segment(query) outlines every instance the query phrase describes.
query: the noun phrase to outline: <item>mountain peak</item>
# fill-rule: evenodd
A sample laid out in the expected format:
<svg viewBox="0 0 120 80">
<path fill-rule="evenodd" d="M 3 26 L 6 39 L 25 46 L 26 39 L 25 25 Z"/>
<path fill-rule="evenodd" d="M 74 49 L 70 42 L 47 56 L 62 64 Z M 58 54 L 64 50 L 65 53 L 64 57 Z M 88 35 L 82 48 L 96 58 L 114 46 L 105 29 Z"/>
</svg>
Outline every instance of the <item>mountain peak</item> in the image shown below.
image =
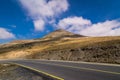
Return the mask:
<svg viewBox="0 0 120 80">
<path fill-rule="evenodd" d="M 62 29 L 58 29 L 54 31 L 52 32 L 66 32 L 66 30 Z M 68 32 L 68 31 L 67 30 L 67 32 Z"/>
<path fill-rule="evenodd" d="M 71 32 L 61 29 L 57 29 L 59 30 L 56 30 L 50 33 L 43 38 L 51 39 L 55 38 L 59 38 L 72 37 L 84 37 L 81 35 L 75 34 Z"/>
</svg>

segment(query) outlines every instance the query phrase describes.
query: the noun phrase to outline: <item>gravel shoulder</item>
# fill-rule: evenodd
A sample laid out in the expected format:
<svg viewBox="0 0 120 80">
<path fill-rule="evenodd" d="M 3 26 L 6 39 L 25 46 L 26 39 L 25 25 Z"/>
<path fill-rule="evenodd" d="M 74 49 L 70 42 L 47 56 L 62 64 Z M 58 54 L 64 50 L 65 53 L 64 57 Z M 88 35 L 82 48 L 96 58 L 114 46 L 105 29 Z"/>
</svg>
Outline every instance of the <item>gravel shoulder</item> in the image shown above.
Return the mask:
<svg viewBox="0 0 120 80">
<path fill-rule="evenodd" d="M 49 80 L 44 77 L 40 76 L 40 74 L 34 72 L 27 69 L 23 68 L 22 67 L 11 64 L 0 64 L 0 80 Z"/>
</svg>

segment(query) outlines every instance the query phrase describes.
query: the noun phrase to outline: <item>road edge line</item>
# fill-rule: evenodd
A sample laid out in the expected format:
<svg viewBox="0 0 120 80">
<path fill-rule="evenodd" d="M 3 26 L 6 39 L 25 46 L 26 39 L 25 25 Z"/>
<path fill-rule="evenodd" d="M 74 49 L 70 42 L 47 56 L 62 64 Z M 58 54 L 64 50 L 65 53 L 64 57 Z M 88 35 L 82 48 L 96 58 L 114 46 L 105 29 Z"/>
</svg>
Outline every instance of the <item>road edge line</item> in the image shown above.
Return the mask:
<svg viewBox="0 0 120 80">
<path fill-rule="evenodd" d="M 60 80 L 64 80 L 64 79 L 54 75 L 48 73 L 40 70 L 35 69 L 31 67 L 23 65 L 18 63 L 12 63 L 14 62 L 11 63 L 10 61 L 10 64 L 14 64 L 20 66 L 24 68 L 30 69 L 31 70 L 42 74 L 55 79 Z"/>
<path fill-rule="evenodd" d="M 115 72 L 103 70 L 95 69 L 89 68 L 77 67 L 64 65 L 54 64 L 53 63 L 52 65 L 63 66 L 61 67 L 73 68 L 85 70 L 89 70 L 94 71 L 107 73 L 111 74 L 115 74 L 120 75 L 120 73 L 119 72 Z M 43 64 L 47 64 L 51 65 L 52 64 L 49 63 L 41 63 Z M 35 62 L 38 63 L 40 62 Z"/>
</svg>

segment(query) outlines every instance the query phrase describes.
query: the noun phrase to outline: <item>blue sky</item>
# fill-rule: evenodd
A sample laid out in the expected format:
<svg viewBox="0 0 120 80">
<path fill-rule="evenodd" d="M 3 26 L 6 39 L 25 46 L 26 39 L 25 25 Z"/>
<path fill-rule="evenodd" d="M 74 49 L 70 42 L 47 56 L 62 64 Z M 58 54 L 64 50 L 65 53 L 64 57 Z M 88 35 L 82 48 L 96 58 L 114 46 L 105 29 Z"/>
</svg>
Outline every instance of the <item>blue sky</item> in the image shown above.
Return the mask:
<svg viewBox="0 0 120 80">
<path fill-rule="evenodd" d="M 119 31 L 120 33 L 120 0 L 0 0 L 0 43 L 3 43 L 8 42 L 12 40 L 25 39 L 30 39 L 43 37 L 44 35 L 48 34 L 48 33 L 60 28 L 60 29 L 64 29 L 74 33 L 90 36 L 118 36 L 120 35 Z"/>
</svg>

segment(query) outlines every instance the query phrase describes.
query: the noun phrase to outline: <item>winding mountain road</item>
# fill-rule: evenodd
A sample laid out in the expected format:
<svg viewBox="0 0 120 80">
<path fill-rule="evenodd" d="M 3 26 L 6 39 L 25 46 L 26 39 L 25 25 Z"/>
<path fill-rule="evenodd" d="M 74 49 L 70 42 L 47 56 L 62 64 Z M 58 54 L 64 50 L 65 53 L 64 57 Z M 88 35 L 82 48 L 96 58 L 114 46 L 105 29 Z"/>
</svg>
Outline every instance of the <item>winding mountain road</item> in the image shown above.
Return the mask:
<svg viewBox="0 0 120 80">
<path fill-rule="evenodd" d="M 120 65 L 109 64 L 105 64 L 91 63 L 80 62 L 60 61 L 55 61 L 39 60 L 6 60 L 5 62 L 10 62 L 26 66 L 37 70 L 40 71 L 50 74 L 54 76 L 58 77 L 59 80 L 120 80 Z M 4 61 L 0 61 L 0 62 L 4 62 Z"/>
</svg>

